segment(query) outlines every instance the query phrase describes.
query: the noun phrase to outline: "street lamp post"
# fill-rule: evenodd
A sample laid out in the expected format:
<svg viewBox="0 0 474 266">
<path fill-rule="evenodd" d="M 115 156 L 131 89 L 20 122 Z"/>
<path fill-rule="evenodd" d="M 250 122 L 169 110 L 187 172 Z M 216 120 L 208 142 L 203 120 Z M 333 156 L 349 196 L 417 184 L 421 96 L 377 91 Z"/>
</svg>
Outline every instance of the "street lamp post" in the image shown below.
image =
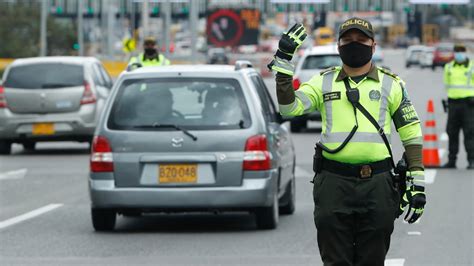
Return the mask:
<svg viewBox="0 0 474 266">
<path fill-rule="evenodd" d="M 47 25 L 48 5 L 48 1 L 46 0 L 42 0 L 41 3 L 41 11 L 40 32 L 40 56 L 46 56 L 47 54 Z"/>
<path fill-rule="evenodd" d="M 78 19 L 77 23 L 78 23 L 77 27 L 78 41 L 79 48 L 78 52 L 79 56 L 84 56 L 84 45 L 83 26 L 83 1 L 79 0 L 78 3 L 78 12 L 77 10 L 78 15 Z"/>
</svg>

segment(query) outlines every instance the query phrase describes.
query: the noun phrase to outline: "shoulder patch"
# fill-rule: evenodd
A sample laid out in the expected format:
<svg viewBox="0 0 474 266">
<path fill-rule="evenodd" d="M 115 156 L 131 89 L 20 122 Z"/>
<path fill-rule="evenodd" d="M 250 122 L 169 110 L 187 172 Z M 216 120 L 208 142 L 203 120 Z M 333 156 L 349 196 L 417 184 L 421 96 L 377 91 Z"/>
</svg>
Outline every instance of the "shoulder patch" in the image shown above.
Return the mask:
<svg viewBox="0 0 474 266">
<path fill-rule="evenodd" d="M 400 77 L 396 74 L 392 72 L 391 71 L 391 70 L 385 67 L 378 67 L 379 70 L 383 73 L 389 76 L 398 81 L 399 79 L 400 81 Z"/>
<path fill-rule="evenodd" d="M 333 66 L 333 67 L 328 68 L 320 72 L 320 75 L 324 75 L 330 72 L 337 70 L 337 66 Z"/>
</svg>

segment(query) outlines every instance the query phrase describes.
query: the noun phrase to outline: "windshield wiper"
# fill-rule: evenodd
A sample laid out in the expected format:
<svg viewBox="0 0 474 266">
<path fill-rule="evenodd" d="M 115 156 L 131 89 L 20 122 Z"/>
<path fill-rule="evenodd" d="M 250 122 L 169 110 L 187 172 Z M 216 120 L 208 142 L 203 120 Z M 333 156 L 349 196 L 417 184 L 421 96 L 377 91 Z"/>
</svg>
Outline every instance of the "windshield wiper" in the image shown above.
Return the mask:
<svg viewBox="0 0 474 266">
<path fill-rule="evenodd" d="M 181 131 L 186 135 L 193 139 L 195 142 L 198 138 L 194 135 L 190 133 L 190 132 L 183 128 L 175 124 L 164 124 L 154 123 L 150 125 L 137 125 L 132 127 L 135 128 L 173 128 L 177 130 Z"/>
</svg>

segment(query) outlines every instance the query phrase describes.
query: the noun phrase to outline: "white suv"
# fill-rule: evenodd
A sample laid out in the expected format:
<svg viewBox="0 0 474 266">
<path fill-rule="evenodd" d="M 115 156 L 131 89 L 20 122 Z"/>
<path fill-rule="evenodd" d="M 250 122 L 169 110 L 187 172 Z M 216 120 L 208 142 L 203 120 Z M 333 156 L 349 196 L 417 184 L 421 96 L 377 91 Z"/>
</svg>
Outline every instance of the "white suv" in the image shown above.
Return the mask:
<svg viewBox="0 0 474 266">
<path fill-rule="evenodd" d="M 307 49 L 297 63 L 293 80 L 293 86 L 296 91 L 301 83 L 309 81 L 314 75 L 316 75 L 323 70 L 333 66 L 338 66 L 342 64 L 337 48 L 336 44 L 318 46 Z M 296 117 L 291 120 L 291 132 L 299 132 L 307 127 L 307 120 L 321 121 L 321 116 L 318 110 L 306 115 Z"/>
</svg>

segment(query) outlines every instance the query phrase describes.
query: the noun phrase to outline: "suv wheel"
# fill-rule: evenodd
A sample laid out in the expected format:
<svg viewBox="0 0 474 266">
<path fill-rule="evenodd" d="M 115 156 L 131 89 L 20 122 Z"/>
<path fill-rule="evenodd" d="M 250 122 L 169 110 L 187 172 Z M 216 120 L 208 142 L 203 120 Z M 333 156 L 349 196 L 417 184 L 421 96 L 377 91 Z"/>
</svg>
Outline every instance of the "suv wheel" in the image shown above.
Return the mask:
<svg viewBox="0 0 474 266">
<path fill-rule="evenodd" d="M 290 215 L 294 213 L 295 211 L 295 199 L 296 191 L 295 178 L 294 175 L 286 188 L 284 199 L 285 199 L 285 205 L 281 206 L 280 205 L 279 212 L 282 214 Z"/>
<path fill-rule="evenodd" d="M 36 143 L 34 142 L 26 142 L 22 144 L 24 149 L 27 151 L 34 151 L 35 149 Z"/>
<path fill-rule="evenodd" d="M 290 126 L 291 132 L 301 132 L 302 129 L 306 129 L 307 125 L 307 120 L 303 119 L 295 119 L 290 122 Z"/>
<path fill-rule="evenodd" d="M 116 220 L 116 213 L 114 210 L 108 209 L 100 209 L 92 208 L 91 210 L 91 214 L 93 226 L 96 231 L 111 231 L 114 229 Z"/>
<path fill-rule="evenodd" d="M 5 155 L 9 155 L 11 152 L 11 143 L 5 140 L 0 140 L 0 154 Z"/>
<path fill-rule="evenodd" d="M 258 208 L 256 211 L 256 219 L 257 227 L 260 229 L 274 229 L 277 227 L 279 219 L 279 213 L 278 198 L 277 193 L 275 193 L 273 203 L 271 206 Z"/>
</svg>

